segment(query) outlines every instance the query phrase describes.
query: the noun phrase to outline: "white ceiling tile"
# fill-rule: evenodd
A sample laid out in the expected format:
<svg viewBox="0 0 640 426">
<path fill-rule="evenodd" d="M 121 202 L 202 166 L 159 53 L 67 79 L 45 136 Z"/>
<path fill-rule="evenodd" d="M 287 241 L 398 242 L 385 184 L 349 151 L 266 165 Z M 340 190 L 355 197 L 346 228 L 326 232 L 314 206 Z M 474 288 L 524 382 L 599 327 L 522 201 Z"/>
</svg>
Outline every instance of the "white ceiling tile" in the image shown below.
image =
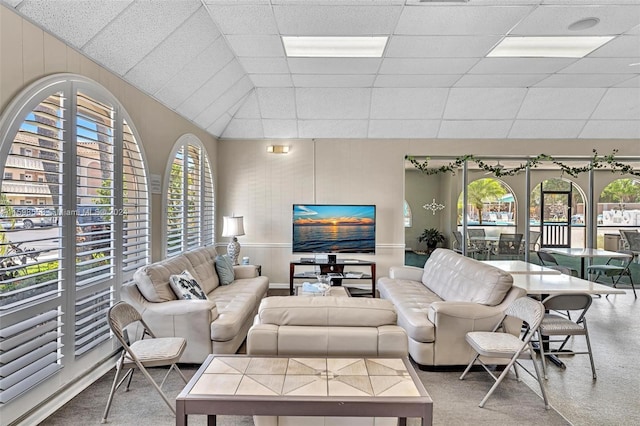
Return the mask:
<svg viewBox="0 0 640 426">
<path fill-rule="evenodd" d="M 491 6 L 453 5 L 449 6 L 435 5 L 423 6 L 409 6 L 404 8 L 394 34 L 433 35 L 495 35 L 506 34 L 512 27 L 532 10 L 532 6 Z"/>
<path fill-rule="evenodd" d="M 370 120 L 369 127 L 368 138 L 433 138 L 437 136 L 440 120 Z"/>
<path fill-rule="evenodd" d="M 562 58 L 482 58 L 468 73 L 475 74 L 547 74 L 556 72 L 568 66 L 576 61 L 576 59 Z"/>
<path fill-rule="evenodd" d="M 414 58 L 431 57 L 439 58 L 458 57 L 484 57 L 501 38 L 500 36 L 394 36 L 389 41 L 388 45 L 385 51 L 385 57 L 389 58 L 394 57 Z"/>
<path fill-rule="evenodd" d="M 528 91 L 518 115 L 518 119 L 586 119 L 591 115 L 600 100 L 604 94 L 605 89 L 587 88 L 530 88 Z"/>
<path fill-rule="evenodd" d="M 445 105 L 448 89 L 440 88 L 377 88 L 373 90 L 371 104 L 371 119 L 432 119 L 441 117 Z"/>
<path fill-rule="evenodd" d="M 193 60 L 216 39 L 221 35 L 212 23 L 210 18 L 205 9 L 201 8 L 185 22 L 174 32 L 129 71 L 125 74 L 125 78 L 149 93 L 154 93 L 158 90 L 174 76 L 187 64 Z"/>
<path fill-rule="evenodd" d="M 607 90 L 604 96 L 591 117 L 592 119 L 631 120 L 640 120 L 640 89 L 624 88 L 612 88 Z"/>
<path fill-rule="evenodd" d="M 470 70 L 479 60 L 476 58 L 385 58 L 380 68 L 380 74 L 463 74 Z"/>
<path fill-rule="evenodd" d="M 228 48 L 223 38 L 219 38 L 192 61 L 188 63 L 161 89 L 156 93 L 156 97 L 172 109 L 176 108 L 208 80 L 230 62 L 233 58 L 233 54 Z"/>
<path fill-rule="evenodd" d="M 579 137 L 582 138 L 594 138 L 613 139 L 617 138 L 632 139 L 640 139 L 640 120 L 590 120 L 585 126 Z"/>
<path fill-rule="evenodd" d="M 134 2 L 105 27 L 82 48 L 84 52 L 117 73 L 123 75 L 143 58 L 167 37 L 202 5 L 198 0 L 175 2 L 154 2 L 142 1 Z"/>
<path fill-rule="evenodd" d="M 24 1 L 22 0 L 3 0 L 3 2 L 11 6 L 11 7 L 15 7 L 19 5 L 17 4 L 24 3 Z"/>
<path fill-rule="evenodd" d="M 195 117 L 201 111 L 216 100 L 234 84 L 244 76 L 244 71 L 237 60 L 233 60 L 217 73 L 213 76 L 183 103 L 176 108 L 178 112 L 188 117 Z"/>
<path fill-rule="evenodd" d="M 292 87 L 293 85 L 291 77 L 289 74 L 249 74 L 250 77 L 256 87 Z"/>
<path fill-rule="evenodd" d="M 220 138 L 239 139 L 249 139 L 264 138 L 264 134 L 261 120 L 232 119 L 225 129 Z"/>
<path fill-rule="evenodd" d="M 268 4 L 258 5 L 253 4 L 241 5 L 227 5 L 211 5 L 209 8 L 212 17 L 220 29 L 223 34 L 277 34 L 278 32 L 275 20 L 272 13 L 271 8 Z"/>
<path fill-rule="evenodd" d="M 296 94 L 297 116 L 301 119 L 342 119 L 347 120 L 368 118 L 371 95 L 371 89 L 349 88 L 342 89 L 328 88 L 296 88 Z"/>
<path fill-rule="evenodd" d="M 577 138 L 586 123 L 586 120 L 515 120 L 511 129 L 508 135 L 509 138 L 553 138 L 566 139 Z"/>
<path fill-rule="evenodd" d="M 284 120 L 266 119 L 262 120 L 264 131 L 264 138 L 298 138 L 297 120 Z"/>
<path fill-rule="evenodd" d="M 242 104 L 234 115 L 235 118 L 254 119 L 261 118 L 259 105 L 255 91 L 252 91 L 246 98 Z"/>
<path fill-rule="evenodd" d="M 532 86 L 545 77 L 545 74 L 465 74 L 453 85 L 456 87 L 519 87 L 524 88 Z"/>
<path fill-rule="evenodd" d="M 630 66 L 630 64 L 639 62 L 637 58 L 590 58 L 586 57 L 579 60 L 560 71 L 562 73 L 585 73 L 589 74 L 596 73 L 619 73 L 626 74 L 632 72 L 637 72 L 637 67 Z"/>
<path fill-rule="evenodd" d="M 219 97 L 210 105 L 196 116 L 193 120 L 204 128 L 208 128 L 213 123 L 224 113 L 229 112 L 232 116 L 236 111 L 235 107 L 239 106 L 239 101 L 248 95 L 254 88 L 249 78 L 245 76 L 231 87 Z"/>
<path fill-rule="evenodd" d="M 475 139 L 498 138 L 506 138 L 512 124 L 512 120 L 443 120 L 439 129 L 438 138 L 468 138 Z"/>
<path fill-rule="evenodd" d="M 622 82 L 615 86 L 618 87 L 632 87 L 636 88 L 640 87 L 640 75 L 636 75 L 635 77 L 629 78 Z"/>
<path fill-rule="evenodd" d="M 280 73 L 288 74 L 289 72 L 287 61 L 284 57 L 274 58 L 252 58 L 244 57 L 242 58 L 238 58 L 247 73 L 252 74 L 258 74 L 262 73 L 271 74 L 282 74 Z"/>
<path fill-rule="evenodd" d="M 376 58 L 288 58 L 289 70 L 294 74 L 375 74 L 379 67 L 382 59 Z"/>
<path fill-rule="evenodd" d="M 386 74 L 384 75 L 378 75 L 375 80 L 374 87 L 415 87 L 419 88 L 440 87 L 451 87 L 461 76 L 456 74 L 444 75 L 398 75 Z"/>
<path fill-rule="evenodd" d="M 630 78 L 633 74 L 553 74 L 534 85 L 537 87 L 606 87 L 611 87 Z"/>
<path fill-rule="evenodd" d="M 284 49 L 280 37 L 273 35 L 230 35 L 226 37 L 234 53 L 239 57 L 284 57 Z"/>
<path fill-rule="evenodd" d="M 107 2 L 80 2 L 72 0 L 56 1 L 55 7 L 49 7 L 51 3 L 40 1 L 32 1 L 22 2 L 18 9 L 24 15 L 66 41 L 76 48 L 80 48 L 105 27 L 108 23 L 114 19 L 126 8 L 131 4 L 133 0 L 115 0 Z"/>
<path fill-rule="evenodd" d="M 387 34 L 392 32 L 401 10 L 401 6 L 373 5 L 369 4 L 356 6 L 343 5 L 339 4 L 329 6 L 305 4 L 301 5 L 283 6 L 275 5 L 273 9 L 281 35 L 309 35 L 313 36 L 328 35 L 370 35 Z"/>
<path fill-rule="evenodd" d="M 573 4 L 569 6 L 540 6 L 518 24 L 510 34 L 515 35 L 606 35 L 619 34 L 627 31 L 640 23 L 640 6 L 577 6 Z M 601 20 L 596 26 L 585 30 L 573 31 L 568 29 L 569 24 L 588 17 L 595 17 Z"/>
<path fill-rule="evenodd" d="M 299 120 L 298 124 L 299 132 L 299 137 L 304 138 L 367 138 L 368 120 Z"/>
<path fill-rule="evenodd" d="M 340 87 L 372 87 L 375 79 L 375 74 L 365 75 L 340 75 L 334 74 L 330 75 L 324 74 L 294 74 L 291 76 L 295 87 L 314 87 L 318 88 L 325 87 L 331 87 L 335 88 Z"/>
<path fill-rule="evenodd" d="M 637 26 L 625 33 L 625 34 L 630 35 L 640 35 L 640 25 L 637 25 Z M 630 0 L 628 1 L 632 1 L 636 2 L 638 0 Z"/>
<path fill-rule="evenodd" d="M 443 117 L 445 119 L 504 119 L 515 118 L 524 97 L 527 89 L 521 88 L 454 88 L 450 89 Z"/>
<path fill-rule="evenodd" d="M 257 96 L 262 118 L 281 119 L 296 119 L 296 108 L 294 90 L 293 88 L 257 88 L 256 91 Z"/>
<path fill-rule="evenodd" d="M 210 126 L 206 130 L 214 135 L 218 137 L 222 134 L 232 118 L 231 114 L 225 113 L 219 118 Z"/>
<path fill-rule="evenodd" d="M 625 36 L 620 36 L 612 40 L 588 55 L 588 57 L 615 57 L 640 58 L 640 36 Z"/>
</svg>

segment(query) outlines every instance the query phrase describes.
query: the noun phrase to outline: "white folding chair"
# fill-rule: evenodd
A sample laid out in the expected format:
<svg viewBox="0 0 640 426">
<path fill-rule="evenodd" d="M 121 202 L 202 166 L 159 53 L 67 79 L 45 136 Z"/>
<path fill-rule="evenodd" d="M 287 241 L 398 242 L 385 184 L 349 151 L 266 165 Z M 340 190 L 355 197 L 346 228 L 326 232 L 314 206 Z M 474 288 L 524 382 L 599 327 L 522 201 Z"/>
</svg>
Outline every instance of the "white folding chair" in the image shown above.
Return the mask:
<svg viewBox="0 0 640 426">
<path fill-rule="evenodd" d="M 145 323 L 137 310 L 125 302 L 119 302 L 110 308 L 107 315 L 108 323 L 115 336 L 124 349 L 116 365 L 116 373 L 111 388 L 101 424 L 106 422 L 115 391 L 127 380 L 126 390 L 128 391 L 134 370 L 137 368 L 152 385 L 175 415 L 175 409 L 173 405 L 161 389 L 171 371 L 175 369 L 186 384 L 187 380 L 176 364 L 179 360 L 186 347 L 186 339 L 179 337 L 156 338 Z M 138 322 L 144 327 L 143 339 L 130 344 L 125 334 L 125 329 L 128 325 Z M 157 384 L 145 367 L 158 367 L 160 366 L 170 366 L 160 385 Z M 126 374 L 118 381 L 121 371 L 128 367 Z M 150 338 L 145 339 L 146 335 Z"/>
<path fill-rule="evenodd" d="M 507 308 L 502 321 L 490 332 L 484 331 L 470 332 L 466 333 L 466 340 L 477 353 L 459 378 L 463 380 L 474 364 L 478 361 L 495 381 L 491 388 L 480 403 L 479 407 L 483 407 L 488 399 L 513 367 L 517 379 L 520 380 L 517 365 L 521 366 L 528 374 L 537 379 L 540 386 L 545 408 L 550 409 L 544 386 L 536 360 L 535 353 L 531 340 L 536 334 L 544 315 L 544 307 L 541 302 L 527 297 L 515 299 Z M 519 337 L 501 330 L 502 324 L 507 317 L 512 317 L 522 320 L 527 326 Z M 511 359 L 498 378 L 479 356 L 494 358 Z M 518 359 L 531 359 L 535 370 L 535 376 L 520 363 Z"/>
<path fill-rule="evenodd" d="M 542 361 L 544 378 L 547 379 L 546 359 L 546 355 L 559 354 L 573 355 L 578 354 L 589 354 L 593 379 L 597 378 L 585 315 L 592 302 L 592 298 L 589 294 L 583 293 L 578 294 L 560 294 L 549 296 L 541 302 L 548 311 L 545 315 L 538 330 L 540 337 L 540 354 Z M 582 334 L 586 338 L 587 351 L 583 351 L 565 350 L 564 348 L 570 337 Z M 541 340 L 545 337 L 555 336 L 567 336 L 561 340 L 554 340 L 550 338 L 546 343 Z M 551 349 L 551 343 L 563 342 L 557 349 Z M 578 316 L 575 320 L 571 320 L 571 312 Z M 567 312 L 567 314 L 559 313 L 561 312 Z M 548 346 L 547 350 L 544 346 Z"/>
</svg>

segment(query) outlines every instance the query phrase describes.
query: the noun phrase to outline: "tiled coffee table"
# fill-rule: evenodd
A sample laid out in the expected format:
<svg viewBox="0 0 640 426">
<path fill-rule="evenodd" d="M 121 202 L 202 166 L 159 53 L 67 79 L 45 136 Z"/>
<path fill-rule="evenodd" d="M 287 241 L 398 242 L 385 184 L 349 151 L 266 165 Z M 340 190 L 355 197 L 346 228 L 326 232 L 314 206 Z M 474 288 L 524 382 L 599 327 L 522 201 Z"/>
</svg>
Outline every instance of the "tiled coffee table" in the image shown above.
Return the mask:
<svg viewBox="0 0 640 426">
<path fill-rule="evenodd" d="M 311 357 L 266 357 L 234 355 L 210 355 L 176 399 L 176 425 L 187 425 L 188 414 L 208 415 L 208 426 L 216 426 L 216 415 L 329 416 L 352 417 L 399 417 L 399 425 L 405 426 L 407 417 L 420 417 L 423 425 L 431 425 L 433 403 L 407 358 L 333 358 Z"/>
</svg>

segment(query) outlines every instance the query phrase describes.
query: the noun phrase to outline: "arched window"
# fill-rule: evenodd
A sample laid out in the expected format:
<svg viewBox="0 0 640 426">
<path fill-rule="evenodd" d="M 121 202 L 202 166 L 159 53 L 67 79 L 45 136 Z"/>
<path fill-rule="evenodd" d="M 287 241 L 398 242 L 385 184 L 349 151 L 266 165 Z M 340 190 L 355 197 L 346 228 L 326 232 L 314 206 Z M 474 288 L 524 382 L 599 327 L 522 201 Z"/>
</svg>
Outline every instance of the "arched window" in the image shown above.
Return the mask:
<svg viewBox="0 0 640 426">
<path fill-rule="evenodd" d="M 149 206 L 144 162 L 131 121 L 119 102 L 101 86 L 83 77 L 66 74 L 47 77 L 28 88 L 7 109 L 0 122 L 0 164 L 3 169 L 0 199 L 0 311 L 2 318 L 0 341 L 3 353 L 3 386 L 0 390 L 0 403 L 6 403 L 55 374 L 64 374 L 63 383 L 78 374 L 78 365 L 91 364 L 108 356 L 110 351 L 93 350 L 111 338 L 105 314 L 116 297 L 120 284 L 130 279 L 137 268 L 147 263 L 149 255 Z"/>
<path fill-rule="evenodd" d="M 212 172 L 206 151 L 200 140 L 192 135 L 185 135 L 178 140 L 174 150 L 175 154 L 167 168 L 166 193 L 167 253 L 168 257 L 199 247 L 213 245 L 214 241 L 214 196 Z"/>
</svg>

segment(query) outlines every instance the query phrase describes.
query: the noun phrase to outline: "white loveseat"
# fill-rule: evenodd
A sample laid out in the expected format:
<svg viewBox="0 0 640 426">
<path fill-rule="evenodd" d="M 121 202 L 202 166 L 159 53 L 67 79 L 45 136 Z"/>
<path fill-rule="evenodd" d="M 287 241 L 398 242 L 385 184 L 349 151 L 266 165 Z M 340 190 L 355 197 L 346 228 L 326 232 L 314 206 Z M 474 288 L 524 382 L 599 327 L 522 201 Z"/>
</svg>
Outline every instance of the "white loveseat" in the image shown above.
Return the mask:
<svg viewBox="0 0 640 426">
<path fill-rule="evenodd" d="M 380 357 L 394 358 L 407 356 L 407 336 L 404 330 L 396 325 L 397 316 L 394 306 L 388 301 L 379 299 L 340 297 L 304 297 L 286 296 L 265 298 L 261 304 L 253 325 L 249 331 L 247 339 L 247 354 L 255 356 L 266 355 L 321 357 Z M 389 426 L 398 424 L 397 418 L 261 416 L 254 416 L 255 426 L 295 426 L 299 425 L 312 426 Z"/>
<path fill-rule="evenodd" d="M 410 355 L 420 366 L 463 366 L 468 364 L 474 353 L 464 338 L 468 331 L 490 331 L 502 318 L 506 307 L 517 298 L 525 296 L 524 290 L 512 286 L 513 277 L 504 271 L 446 249 L 436 249 L 430 256 L 423 268 L 407 266 L 391 267 L 388 277 L 381 277 L 378 282 L 380 297 L 391 301 L 397 310 L 398 324 L 407 331 Z M 507 331 L 515 334 L 519 333 L 520 323 L 514 320 L 507 322 Z"/>
<path fill-rule="evenodd" d="M 158 337 L 170 337 L 177 336 L 186 338 L 187 346 L 180 362 L 187 363 L 202 363 L 209 353 L 235 353 L 245 339 L 261 301 L 266 295 L 269 284 L 268 277 L 258 276 L 257 267 L 250 265 L 234 265 L 235 279 L 230 285 L 220 285 L 215 266 L 216 249 L 212 247 L 204 247 L 142 267 L 134 275 L 134 282 L 123 285 L 122 292 L 122 299 L 131 304 L 141 313 L 144 320 Z M 189 271 L 207 295 L 208 300 L 178 300 L 169 283 L 169 276 L 182 273 L 185 269 Z M 140 338 L 136 329 L 134 339 Z"/>
</svg>

